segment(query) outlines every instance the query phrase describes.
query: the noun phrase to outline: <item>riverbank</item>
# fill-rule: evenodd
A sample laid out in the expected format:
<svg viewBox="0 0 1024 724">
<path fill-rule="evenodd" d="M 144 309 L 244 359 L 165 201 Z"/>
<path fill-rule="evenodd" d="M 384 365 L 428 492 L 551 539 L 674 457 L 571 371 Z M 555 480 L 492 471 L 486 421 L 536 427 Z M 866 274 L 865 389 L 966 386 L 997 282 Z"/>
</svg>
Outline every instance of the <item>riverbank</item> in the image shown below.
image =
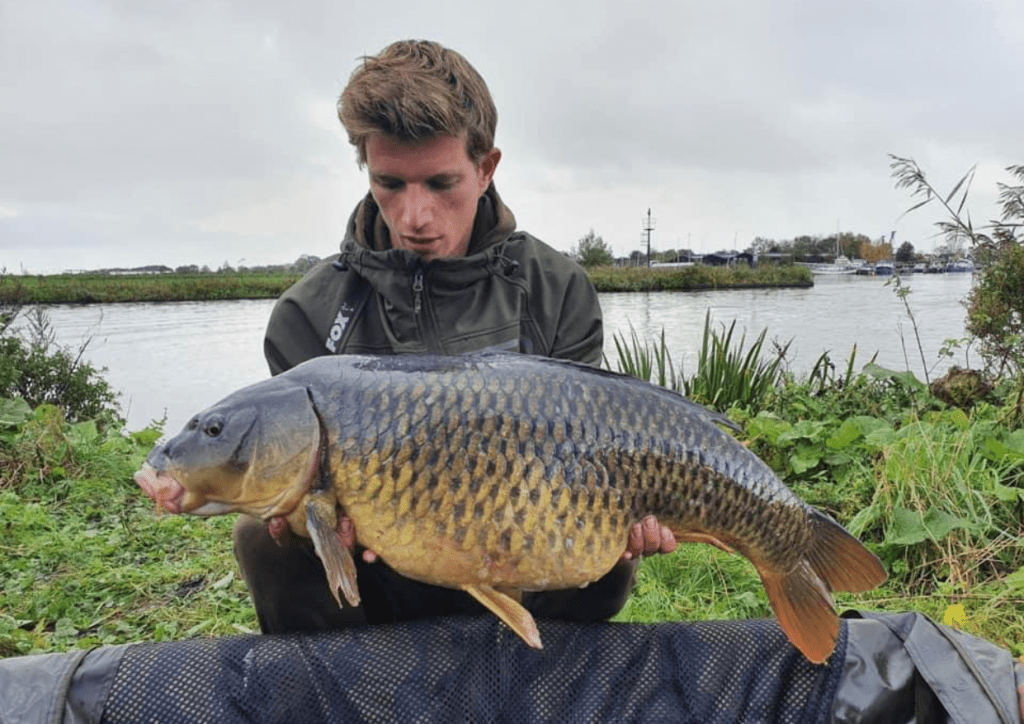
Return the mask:
<svg viewBox="0 0 1024 724">
<path fill-rule="evenodd" d="M 66 304 L 203 301 L 276 298 L 302 276 L 296 272 L 234 272 L 221 273 L 179 274 L 81 274 L 0 276 L 0 304 Z M 735 267 L 699 266 L 661 269 L 604 267 L 591 269 L 588 273 L 598 292 L 675 291 L 696 291 L 737 288 L 813 287 L 813 277 L 805 268 L 797 266 L 767 266 L 753 269 L 743 265 Z"/>
</svg>

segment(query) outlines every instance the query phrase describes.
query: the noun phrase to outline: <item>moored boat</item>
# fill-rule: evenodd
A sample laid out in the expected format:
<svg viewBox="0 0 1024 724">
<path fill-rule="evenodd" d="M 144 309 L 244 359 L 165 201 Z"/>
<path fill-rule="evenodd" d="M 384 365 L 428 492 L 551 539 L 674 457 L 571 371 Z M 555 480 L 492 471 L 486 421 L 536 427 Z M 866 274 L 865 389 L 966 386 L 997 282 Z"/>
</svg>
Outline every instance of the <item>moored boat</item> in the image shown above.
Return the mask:
<svg viewBox="0 0 1024 724">
<path fill-rule="evenodd" d="M 857 272 L 859 265 L 854 263 L 844 255 L 838 255 L 833 263 L 821 263 L 808 265 L 813 274 L 830 275 L 839 275 L 852 274 Z"/>
<path fill-rule="evenodd" d="M 946 265 L 945 270 L 948 273 L 973 273 L 975 270 L 975 266 L 972 260 L 968 259 L 956 259 Z"/>
</svg>

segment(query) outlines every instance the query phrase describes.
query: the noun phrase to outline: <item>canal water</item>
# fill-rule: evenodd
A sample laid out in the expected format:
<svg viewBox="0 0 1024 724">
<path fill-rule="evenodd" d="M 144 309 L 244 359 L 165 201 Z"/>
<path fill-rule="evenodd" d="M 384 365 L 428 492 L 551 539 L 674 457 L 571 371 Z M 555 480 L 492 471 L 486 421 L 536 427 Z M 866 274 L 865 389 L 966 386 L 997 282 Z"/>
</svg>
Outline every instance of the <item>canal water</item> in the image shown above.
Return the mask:
<svg viewBox="0 0 1024 724">
<path fill-rule="evenodd" d="M 629 337 L 632 329 L 644 340 L 664 335 L 674 361 L 689 375 L 695 368 L 707 312 L 718 330 L 736 320 L 736 336 L 745 332 L 748 343 L 766 328 L 768 343 L 790 344 L 786 359 L 792 372 L 805 375 L 823 351 L 841 366 L 856 343 L 858 370 L 876 354 L 878 364 L 897 370 L 911 369 L 923 380 L 926 366 L 932 379 L 954 363 L 965 365 L 964 352 L 943 360 L 937 354 L 946 339 L 963 337 L 965 313 L 963 302 L 972 285 L 972 275 L 943 274 L 906 277 L 905 284 L 911 291 L 907 299 L 916 321 L 926 360 L 922 362 L 911 319 L 892 285 L 881 278 L 852 276 L 816 278 L 814 288 L 601 294 L 600 299 L 605 318 L 605 352 L 615 369 L 614 334 Z M 119 393 L 128 429 L 135 430 L 166 415 L 166 433 L 176 433 L 191 415 L 239 387 L 269 376 L 262 354 L 262 336 L 273 300 L 241 300 L 237 301 L 70 306 L 56 305 L 46 307 L 60 343 L 74 347 L 91 338 L 84 356 L 97 367 L 107 367 L 107 378 Z"/>
</svg>

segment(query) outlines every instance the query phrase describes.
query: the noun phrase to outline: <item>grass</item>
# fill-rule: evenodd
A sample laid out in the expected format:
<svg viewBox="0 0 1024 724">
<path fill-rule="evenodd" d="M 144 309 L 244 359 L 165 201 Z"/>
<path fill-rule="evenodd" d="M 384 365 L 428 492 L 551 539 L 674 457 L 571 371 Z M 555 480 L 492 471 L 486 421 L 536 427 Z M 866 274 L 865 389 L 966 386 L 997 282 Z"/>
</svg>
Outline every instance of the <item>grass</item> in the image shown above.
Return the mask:
<svg viewBox="0 0 1024 724">
<path fill-rule="evenodd" d="M 235 299 L 276 298 L 300 278 L 300 274 L 287 272 L 232 272 L 234 273 L 105 275 L 101 274 L 70 274 L 39 276 L 0 275 L 0 304 L 82 303 L 204 301 Z"/>
<path fill-rule="evenodd" d="M 726 288 L 787 287 L 813 287 L 813 276 L 806 267 L 794 265 L 768 265 L 752 268 L 744 264 L 732 267 L 700 266 L 665 268 L 625 267 L 598 267 L 589 269 L 588 274 L 598 292 L 674 291 L 696 291 Z"/>
<path fill-rule="evenodd" d="M 152 502 L 142 496 L 131 478 L 158 435 L 152 430 L 122 436 L 113 425 L 103 430 L 91 422 L 68 426 L 54 407 L 42 406 L 13 433 L 9 426 L 0 437 L 0 515 L 4 532 L 0 561 L 0 656 L 54 651 L 136 641 L 166 641 L 198 635 L 224 635 L 259 629 L 230 549 L 231 519 L 207 520 L 157 515 Z"/>
<path fill-rule="evenodd" d="M 233 299 L 276 298 L 301 277 L 295 272 L 246 272 L 139 274 L 112 275 L 83 273 L 39 276 L 0 274 L 0 304 L 87 303 L 201 301 Z M 805 268 L 797 266 L 752 268 L 742 265 L 737 267 L 694 267 L 678 269 L 614 268 L 595 268 L 587 273 L 600 292 L 624 291 L 667 290 L 686 291 L 737 287 L 812 286 L 812 277 Z"/>
</svg>

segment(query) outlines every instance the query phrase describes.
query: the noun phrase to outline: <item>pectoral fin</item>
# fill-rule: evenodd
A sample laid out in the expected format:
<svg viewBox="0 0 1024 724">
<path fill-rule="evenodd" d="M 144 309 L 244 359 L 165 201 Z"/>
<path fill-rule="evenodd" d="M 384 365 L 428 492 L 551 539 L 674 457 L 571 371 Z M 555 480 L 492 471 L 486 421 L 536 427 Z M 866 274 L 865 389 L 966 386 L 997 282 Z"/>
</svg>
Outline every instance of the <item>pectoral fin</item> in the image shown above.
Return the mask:
<svg viewBox="0 0 1024 724">
<path fill-rule="evenodd" d="M 322 495 L 314 494 L 309 496 L 306 508 L 307 517 L 306 524 L 316 552 L 323 563 L 331 592 L 340 606 L 343 606 L 337 591 L 340 589 L 346 601 L 352 606 L 359 606 L 360 598 L 356 582 L 356 572 L 355 563 L 350 552 L 341 542 L 336 532 L 337 518 L 334 498 Z"/>
<path fill-rule="evenodd" d="M 486 585 L 467 585 L 462 588 L 481 603 L 507 625 L 531 647 L 539 649 L 543 648 L 540 637 L 539 631 L 531 614 L 519 603 L 508 595 Z"/>
</svg>

